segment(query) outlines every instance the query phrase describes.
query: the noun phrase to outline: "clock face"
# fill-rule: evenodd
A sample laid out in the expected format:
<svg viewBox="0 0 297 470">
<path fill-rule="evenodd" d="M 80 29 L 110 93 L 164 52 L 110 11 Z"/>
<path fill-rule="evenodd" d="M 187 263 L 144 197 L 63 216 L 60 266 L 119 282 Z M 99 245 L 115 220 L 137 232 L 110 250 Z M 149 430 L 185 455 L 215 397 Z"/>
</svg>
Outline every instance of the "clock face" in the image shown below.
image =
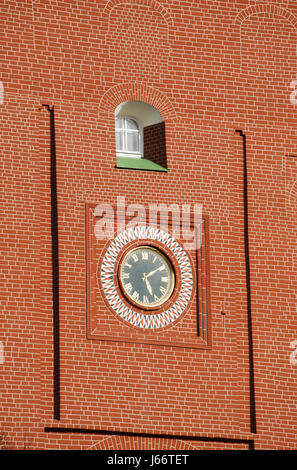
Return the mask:
<svg viewBox="0 0 297 470">
<path fill-rule="evenodd" d="M 153 247 L 144 245 L 130 250 L 124 257 L 120 265 L 119 274 L 120 281 L 123 292 L 127 299 L 138 306 L 146 308 L 155 308 L 160 306 L 169 299 L 173 291 L 175 283 L 175 277 L 174 270 L 170 261 L 161 251 Z"/>
</svg>

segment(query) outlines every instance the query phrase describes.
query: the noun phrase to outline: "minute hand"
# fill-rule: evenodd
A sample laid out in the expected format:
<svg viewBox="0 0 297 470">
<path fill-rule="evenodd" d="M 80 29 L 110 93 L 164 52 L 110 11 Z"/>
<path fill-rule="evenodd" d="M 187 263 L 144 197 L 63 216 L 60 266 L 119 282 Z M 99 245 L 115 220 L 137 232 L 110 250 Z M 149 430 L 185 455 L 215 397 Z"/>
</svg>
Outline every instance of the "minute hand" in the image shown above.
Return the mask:
<svg viewBox="0 0 297 470">
<path fill-rule="evenodd" d="M 153 295 L 152 288 L 149 282 L 146 277 L 144 279 L 148 290 L 151 295 Z"/>
<path fill-rule="evenodd" d="M 146 277 L 147 278 L 151 276 L 158 271 L 165 268 L 164 267 L 163 265 L 161 266 L 147 274 Z"/>
</svg>

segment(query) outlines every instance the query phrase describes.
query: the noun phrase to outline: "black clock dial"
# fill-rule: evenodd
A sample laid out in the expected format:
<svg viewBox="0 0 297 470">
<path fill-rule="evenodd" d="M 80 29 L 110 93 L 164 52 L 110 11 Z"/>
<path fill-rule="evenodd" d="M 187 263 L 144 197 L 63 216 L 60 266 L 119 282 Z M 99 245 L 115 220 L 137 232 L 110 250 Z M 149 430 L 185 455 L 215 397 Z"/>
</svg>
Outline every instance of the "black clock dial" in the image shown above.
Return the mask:
<svg viewBox="0 0 297 470">
<path fill-rule="evenodd" d="M 122 287 L 126 297 L 134 303 L 140 306 L 148 308 L 162 305 L 171 296 L 174 286 L 174 271 L 171 263 L 167 257 L 159 250 L 149 246 L 142 246 L 130 250 L 125 256 L 121 264 L 119 273 Z"/>
</svg>

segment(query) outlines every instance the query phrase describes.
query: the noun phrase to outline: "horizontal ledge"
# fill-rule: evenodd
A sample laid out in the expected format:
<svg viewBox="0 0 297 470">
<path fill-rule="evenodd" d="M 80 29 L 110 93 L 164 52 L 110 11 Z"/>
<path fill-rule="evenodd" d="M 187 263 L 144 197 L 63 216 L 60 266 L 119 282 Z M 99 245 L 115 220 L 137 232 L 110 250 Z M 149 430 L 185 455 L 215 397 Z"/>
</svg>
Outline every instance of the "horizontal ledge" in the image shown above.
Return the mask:
<svg viewBox="0 0 297 470">
<path fill-rule="evenodd" d="M 165 168 L 147 159 L 143 158 L 134 158 L 128 157 L 126 158 L 122 157 L 118 157 L 117 159 L 115 168 L 124 169 L 142 170 L 151 171 L 168 172 L 168 169 Z"/>
<path fill-rule="evenodd" d="M 232 443 L 245 444 L 250 446 L 248 447 L 252 447 L 255 441 L 251 439 L 243 439 L 218 437 L 198 436 L 179 435 L 173 434 L 158 434 L 152 433 L 130 432 L 120 431 L 102 430 L 96 429 L 76 428 L 54 427 L 45 427 L 44 430 L 45 432 L 58 433 L 65 433 L 88 434 L 104 435 L 119 436 L 125 436 L 144 437 L 149 438 L 172 439 L 181 440 L 196 441 L 213 442 Z"/>
</svg>

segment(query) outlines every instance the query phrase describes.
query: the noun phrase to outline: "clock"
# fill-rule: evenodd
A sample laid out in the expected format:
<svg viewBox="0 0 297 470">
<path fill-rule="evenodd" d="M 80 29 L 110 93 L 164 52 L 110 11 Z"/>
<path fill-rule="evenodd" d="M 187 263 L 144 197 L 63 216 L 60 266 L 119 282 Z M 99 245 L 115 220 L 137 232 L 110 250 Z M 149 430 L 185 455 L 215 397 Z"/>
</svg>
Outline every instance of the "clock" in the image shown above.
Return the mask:
<svg viewBox="0 0 297 470">
<path fill-rule="evenodd" d="M 99 289 L 108 307 L 114 314 L 117 319 L 132 327 L 144 330 L 159 330 L 173 325 L 182 318 L 193 298 L 194 292 L 194 271 L 188 254 L 171 234 L 153 226 L 137 226 L 125 230 L 118 234 L 108 245 L 103 256 L 98 262 L 98 281 Z"/>
<path fill-rule="evenodd" d="M 130 249 L 124 256 L 119 268 L 119 277 L 120 283 L 123 293 L 128 301 L 137 306 L 147 309 L 156 309 L 169 299 L 174 289 L 175 283 L 175 273 L 171 262 L 167 256 L 160 250 L 148 245 L 142 245 L 135 248 Z"/>
</svg>

